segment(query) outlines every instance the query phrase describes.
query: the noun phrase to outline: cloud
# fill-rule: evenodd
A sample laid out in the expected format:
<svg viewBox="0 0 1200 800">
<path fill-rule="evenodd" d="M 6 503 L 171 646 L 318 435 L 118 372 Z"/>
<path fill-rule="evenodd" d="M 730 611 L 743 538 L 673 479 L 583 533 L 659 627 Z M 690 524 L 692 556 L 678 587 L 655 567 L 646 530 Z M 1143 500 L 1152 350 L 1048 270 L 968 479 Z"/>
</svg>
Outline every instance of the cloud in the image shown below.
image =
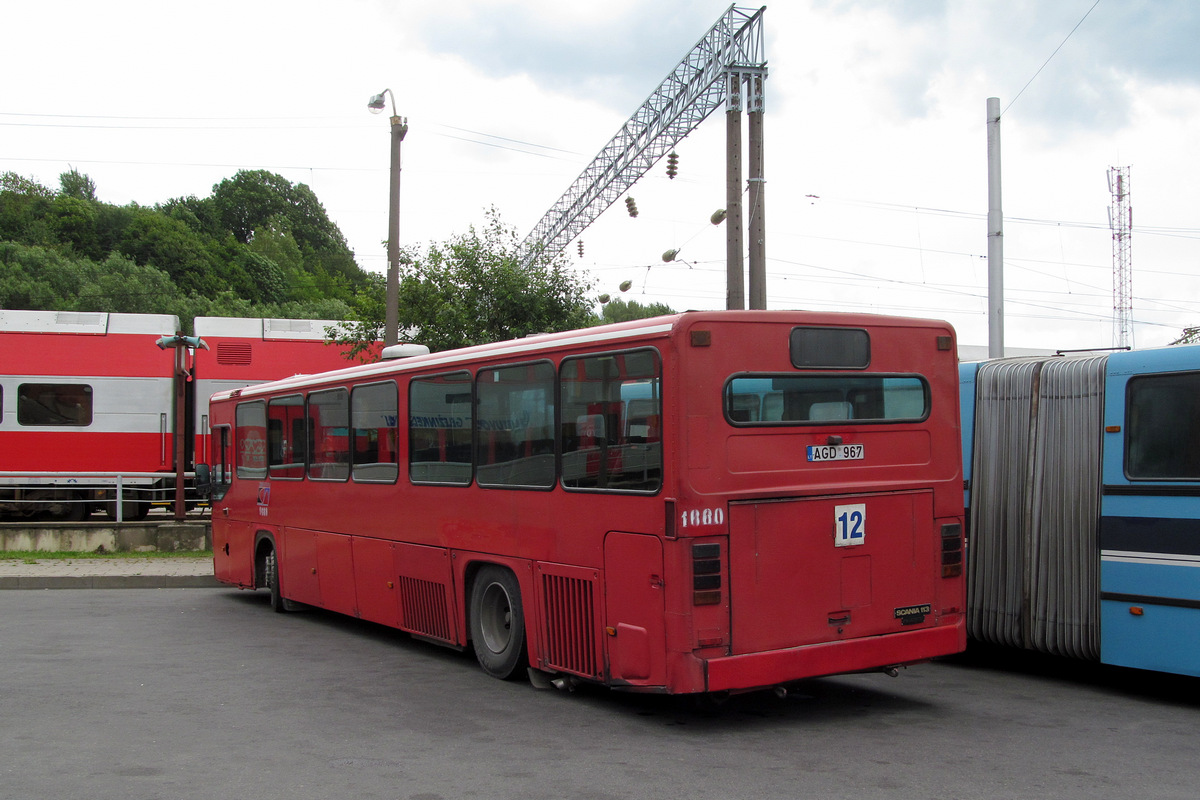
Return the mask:
<svg viewBox="0 0 1200 800">
<path fill-rule="evenodd" d="M 1128 123 L 1133 104 L 1130 88 L 1137 82 L 1164 82 L 1187 86 L 1200 85 L 1200 61 L 1195 54 L 1195 42 L 1200 40 L 1200 6 L 1188 0 L 1157 0 L 1153 2 L 1102 2 L 1093 8 L 1093 0 L 1051 4 L 1038 0 L 983 4 L 966 0 L 883 2 L 876 0 L 817 0 L 812 7 L 842 22 L 857 20 L 856 28 L 865 35 L 857 41 L 856 68 L 876 71 L 896 109 L 911 117 L 922 117 L 932 112 L 935 83 L 983 82 L 985 92 L 998 97 L 1027 123 L 1066 132 L 1098 128 L 1116 129 Z M 890 17 L 891 27 L 879 21 L 880 14 Z"/>
<path fill-rule="evenodd" d="M 687 0 L 664 0 L 657 2 L 560 3 L 502 2 L 473 5 L 446 13 L 440 5 L 435 12 L 414 19 L 422 46 L 434 53 L 459 57 L 487 75 L 501 77 L 528 75 L 540 85 L 555 92 L 590 97 L 606 105 L 632 110 L 649 94 L 728 7 L 725 3 L 698 3 Z"/>
</svg>

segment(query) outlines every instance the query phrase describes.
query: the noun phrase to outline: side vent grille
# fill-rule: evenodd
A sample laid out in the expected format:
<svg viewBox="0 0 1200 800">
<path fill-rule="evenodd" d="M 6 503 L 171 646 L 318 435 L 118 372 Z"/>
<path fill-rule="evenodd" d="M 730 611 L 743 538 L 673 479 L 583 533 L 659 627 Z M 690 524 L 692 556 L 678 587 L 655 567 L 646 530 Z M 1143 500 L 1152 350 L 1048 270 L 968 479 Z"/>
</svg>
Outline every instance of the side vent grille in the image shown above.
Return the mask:
<svg viewBox="0 0 1200 800">
<path fill-rule="evenodd" d="M 595 577 L 590 571 L 587 578 L 542 573 L 542 586 L 545 626 L 545 667 L 591 677 L 599 677 L 596 640 L 597 632 L 595 601 Z"/>
<path fill-rule="evenodd" d="M 252 361 L 252 348 L 250 343 L 244 342 L 218 342 L 216 356 L 218 364 L 227 365 L 238 365 L 243 366 L 250 365 Z"/>
<path fill-rule="evenodd" d="M 447 641 L 451 640 L 445 585 L 409 577 L 400 576 L 399 580 L 402 614 L 402 627 L 406 630 L 433 638 Z"/>
</svg>

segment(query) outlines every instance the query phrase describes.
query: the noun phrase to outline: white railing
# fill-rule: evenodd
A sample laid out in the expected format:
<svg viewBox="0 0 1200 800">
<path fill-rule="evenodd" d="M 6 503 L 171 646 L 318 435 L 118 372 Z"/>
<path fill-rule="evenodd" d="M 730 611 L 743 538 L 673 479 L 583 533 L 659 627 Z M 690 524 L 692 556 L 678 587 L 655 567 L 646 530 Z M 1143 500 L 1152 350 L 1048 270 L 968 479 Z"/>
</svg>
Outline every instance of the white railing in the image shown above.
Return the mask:
<svg viewBox="0 0 1200 800">
<path fill-rule="evenodd" d="M 148 511 L 152 502 L 173 501 L 176 495 L 176 473 L 150 472 L 70 472 L 48 471 L 0 471 L 0 521 L 9 521 L 9 515 L 33 516 L 43 509 L 77 508 L 83 506 L 82 515 L 64 514 L 62 518 L 86 518 L 92 507 L 104 504 L 110 518 L 119 524 L 125 521 L 126 507 L 141 518 L 141 510 Z M 195 473 L 185 472 L 184 492 L 191 485 Z"/>
</svg>

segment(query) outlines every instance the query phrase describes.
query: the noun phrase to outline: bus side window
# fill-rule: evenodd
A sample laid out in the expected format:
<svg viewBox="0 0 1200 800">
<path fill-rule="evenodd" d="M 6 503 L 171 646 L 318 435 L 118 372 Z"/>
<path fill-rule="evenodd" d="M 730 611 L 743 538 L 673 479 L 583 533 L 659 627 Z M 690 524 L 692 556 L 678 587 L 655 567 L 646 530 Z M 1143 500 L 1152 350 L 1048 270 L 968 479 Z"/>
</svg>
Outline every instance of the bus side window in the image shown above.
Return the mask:
<svg viewBox="0 0 1200 800">
<path fill-rule="evenodd" d="M 310 443 L 308 475 L 310 479 L 343 481 L 348 478 L 350 469 L 349 434 L 349 394 L 345 388 L 310 393 L 307 401 L 308 439 Z"/>
<path fill-rule="evenodd" d="M 1130 479 L 1200 480 L 1200 372 L 1141 376 L 1130 379 L 1127 391 L 1125 473 Z"/>
<path fill-rule="evenodd" d="M 412 482 L 467 486 L 472 480 L 471 446 L 473 423 L 471 375 L 465 371 L 443 375 L 414 378 L 409 385 L 409 475 Z"/>
<path fill-rule="evenodd" d="M 521 488 L 552 488 L 555 480 L 555 461 L 553 443 L 555 408 L 554 392 L 555 370 L 550 361 L 479 370 L 476 381 L 476 481 L 482 486 Z"/>
<path fill-rule="evenodd" d="M 652 492 L 660 489 L 662 477 L 661 411 L 661 366 L 658 353 L 652 349 L 629 352 L 564 359 L 560 370 L 562 485 L 569 489 Z"/>
<path fill-rule="evenodd" d="M 394 483 L 398 476 L 398 398 L 396 385 L 390 382 L 355 387 L 351 394 L 350 420 L 353 437 L 351 452 L 353 480 L 357 482 L 379 482 Z"/>
<path fill-rule="evenodd" d="M 259 479 L 267 477 L 267 428 L 265 403 L 261 401 L 254 401 L 239 404 L 236 408 L 236 426 L 235 437 L 236 459 L 236 475 L 239 478 Z"/>
<path fill-rule="evenodd" d="M 278 478 L 299 479 L 303 477 L 306 455 L 308 448 L 303 396 L 298 394 L 270 399 L 268 405 L 267 422 L 268 464 L 271 477 Z"/>
</svg>

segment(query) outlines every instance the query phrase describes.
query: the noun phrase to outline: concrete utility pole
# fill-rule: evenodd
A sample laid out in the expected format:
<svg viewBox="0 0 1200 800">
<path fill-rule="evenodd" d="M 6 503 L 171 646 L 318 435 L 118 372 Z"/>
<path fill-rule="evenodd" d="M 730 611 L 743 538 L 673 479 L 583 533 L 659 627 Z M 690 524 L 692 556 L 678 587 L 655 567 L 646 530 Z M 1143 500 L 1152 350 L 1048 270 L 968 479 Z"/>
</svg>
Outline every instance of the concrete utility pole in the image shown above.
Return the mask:
<svg viewBox="0 0 1200 800">
<path fill-rule="evenodd" d="M 998 98 L 987 98 L 987 111 L 988 188 L 989 192 L 988 223 L 988 358 L 999 358 L 1004 356 L 1003 285 L 1003 215 L 1001 205 L 1000 103 Z"/>
<path fill-rule="evenodd" d="M 749 309 L 765 310 L 767 305 L 765 250 L 765 188 L 763 146 L 763 135 L 764 89 L 765 70 L 759 70 L 749 74 L 747 83 L 750 88 L 747 104 L 749 112 L 749 180 L 748 199 L 750 208 L 748 236 L 749 242 Z"/>
<path fill-rule="evenodd" d="M 388 265 L 386 283 L 384 347 L 396 345 L 398 337 L 398 282 L 399 260 L 399 208 L 401 165 L 401 146 L 408 128 L 405 119 L 396 114 L 394 95 L 389 88 L 369 99 L 368 107 L 374 114 L 384 109 L 384 94 L 388 95 L 391 99 L 393 113 L 390 119 L 391 131 L 391 146 L 388 245 Z"/>
<path fill-rule="evenodd" d="M 743 256 L 743 225 L 741 195 L 742 191 L 741 136 L 742 82 L 740 73 L 730 72 L 728 76 L 729 85 L 726 100 L 726 200 L 727 286 L 726 310 L 740 310 L 745 308 Z"/>
</svg>

